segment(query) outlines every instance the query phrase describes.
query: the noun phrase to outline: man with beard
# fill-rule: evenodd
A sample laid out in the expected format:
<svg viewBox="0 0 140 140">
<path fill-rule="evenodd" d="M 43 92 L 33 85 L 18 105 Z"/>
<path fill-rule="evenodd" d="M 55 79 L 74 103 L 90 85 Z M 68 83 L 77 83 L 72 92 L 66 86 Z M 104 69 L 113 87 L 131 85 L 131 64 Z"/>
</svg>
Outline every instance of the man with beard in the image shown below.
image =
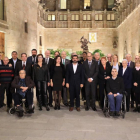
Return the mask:
<svg viewBox="0 0 140 140">
<path fill-rule="evenodd" d="M 76 109 L 79 113 L 80 109 L 80 86 L 82 89 L 84 82 L 84 73 L 83 66 L 82 64 L 78 64 L 78 57 L 77 55 L 73 55 L 72 58 L 72 63 L 70 63 L 67 65 L 66 72 L 66 87 L 69 88 L 70 96 L 70 106 L 69 111 L 73 111 L 74 107 L 74 100 L 76 97 Z"/>
<path fill-rule="evenodd" d="M 32 56 L 30 56 L 27 58 L 27 62 L 32 64 L 32 65 L 36 63 L 37 63 L 37 50 L 36 49 L 32 49 L 31 53 L 32 51 Z"/>
</svg>

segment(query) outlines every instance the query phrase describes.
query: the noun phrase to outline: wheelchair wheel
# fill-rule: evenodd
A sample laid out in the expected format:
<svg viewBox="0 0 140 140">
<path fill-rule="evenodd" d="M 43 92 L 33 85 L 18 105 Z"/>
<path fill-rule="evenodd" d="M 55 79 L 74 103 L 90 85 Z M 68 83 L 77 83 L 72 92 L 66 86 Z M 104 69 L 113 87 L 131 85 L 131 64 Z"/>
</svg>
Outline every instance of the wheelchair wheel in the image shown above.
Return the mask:
<svg viewBox="0 0 140 140">
<path fill-rule="evenodd" d="M 12 114 L 10 115 L 15 114 L 15 108 L 10 108 L 9 110 L 9 114 Z"/>
</svg>

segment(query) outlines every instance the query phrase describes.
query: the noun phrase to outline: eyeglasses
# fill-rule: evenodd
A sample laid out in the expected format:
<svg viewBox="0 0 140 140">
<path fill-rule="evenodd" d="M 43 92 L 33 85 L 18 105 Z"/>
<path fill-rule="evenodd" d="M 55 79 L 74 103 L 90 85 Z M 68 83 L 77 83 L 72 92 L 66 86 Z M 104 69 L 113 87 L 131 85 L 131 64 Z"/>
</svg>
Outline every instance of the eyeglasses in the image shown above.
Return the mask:
<svg viewBox="0 0 140 140">
<path fill-rule="evenodd" d="M 18 73 L 21 74 L 26 74 L 24 73 Z"/>
<path fill-rule="evenodd" d="M 134 59 L 138 59 L 140 58 L 136 58 Z"/>
<path fill-rule="evenodd" d="M 42 57 L 38 57 L 38 59 L 42 59 Z"/>
</svg>

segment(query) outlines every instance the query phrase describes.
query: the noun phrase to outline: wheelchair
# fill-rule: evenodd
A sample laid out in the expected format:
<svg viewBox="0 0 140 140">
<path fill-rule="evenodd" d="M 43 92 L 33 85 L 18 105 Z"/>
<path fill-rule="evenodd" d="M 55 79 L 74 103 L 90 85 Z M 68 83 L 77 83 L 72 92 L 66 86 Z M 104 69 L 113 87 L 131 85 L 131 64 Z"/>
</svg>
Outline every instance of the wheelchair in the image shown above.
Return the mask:
<svg viewBox="0 0 140 140">
<path fill-rule="evenodd" d="M 123 120 L 125 118 L 126 110 L 126 97 L 127 93 L 125 90 L 123 93 L 123 96 L 121 104 L 120 112 L 120 116 L 122 116 Z M 106 117 L 110 117 L 110 113 L 109 115 L 110 108 L 109 108 L 110 106 L 106 93 L 104 99 L 104 105 L 103 112 L 105 116 Z"/>
<path fill-rule="evenodd" d="M 26 100 L 26 97 L 24 97 L 20 100 L 21 104 L 20 105 L 23 109 L 23 111 L 19 111 L 16 106 L 13 107 L 9 109 L 9 114 L 11 115 L 15 114 L 19 117 L 23 117 L 23 115 L 27 114 L 31 114 L 29 111 L 28 104 Z M 33 105 L 35 104 L 32 105 L 33 111 L 32 113 L 34 113 L 35 106 Z M 32 94 L 33 93 L 33 89 L 31 89 Z"/>
</svg>

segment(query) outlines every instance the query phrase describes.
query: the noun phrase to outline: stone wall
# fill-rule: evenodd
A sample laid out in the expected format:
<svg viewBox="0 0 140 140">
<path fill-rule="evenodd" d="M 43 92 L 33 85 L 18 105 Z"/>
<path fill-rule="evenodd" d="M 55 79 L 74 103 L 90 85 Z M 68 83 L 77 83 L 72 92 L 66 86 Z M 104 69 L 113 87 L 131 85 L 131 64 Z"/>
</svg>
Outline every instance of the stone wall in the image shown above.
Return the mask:
<svg viewBox="0 0 140 140">
<path fill-rule="evenodd" d="M 117 53 L 117 50 L 113 49 L 113 40 L 116 35 L 116 29 L 80 29 L 75 29 L 69 28 L 71 29 L 44 29 L 44 49 L 55 49 L 59 48 L 60 49 L 64 49 L 69 50 L 73 52 L 78 51 L 82 51 L 81 46 L 80 39 L 83 35 L 86 39 L 89 39 L 89 33 L 96 32 L 97 34 L 97 41 L 96 43 L 92 43 L 88 45 L 89 47 L 89 51 L 93 52 L 96 49 L 101 49 L 104 54 L 111 53 Z"/>
<path fill-rule="evenodd" d="M 117 29 L 118 37 L 118 52 L 119 60 L 122 60 L 124 56 L 124 51 L 125 45 L 127 49 L 127 53 L 128 53 L 132 54 L 133 60 L 135 56 L 135 55 L 139 53 L 140 47 L 140 4 L 139 7 L 134 10 L 124 21 L 122 24 L 121 23 Z"/>
<path fill-rule="evenodd" d="M 16 51 L 19 53 L 19 57 L 22 52 L 26 52 L 29 56 L 31 53 L 31 49 L 33 48 L 37 48 L 37 1 L 35 0 L 7 0 L 5 1 L 6 5 L 6 15 L 7 19 L 8 29 L 5 34 L 6 42 L 6 48 L 5 46 L 6 51 L 5 51 L 7 56 L 10 57 L 11 57 L 11 52 L 15 50 Z M 25 33 L 25 21 L 27 21 L 28 25 L 28 33 Z"/>
</svg>

